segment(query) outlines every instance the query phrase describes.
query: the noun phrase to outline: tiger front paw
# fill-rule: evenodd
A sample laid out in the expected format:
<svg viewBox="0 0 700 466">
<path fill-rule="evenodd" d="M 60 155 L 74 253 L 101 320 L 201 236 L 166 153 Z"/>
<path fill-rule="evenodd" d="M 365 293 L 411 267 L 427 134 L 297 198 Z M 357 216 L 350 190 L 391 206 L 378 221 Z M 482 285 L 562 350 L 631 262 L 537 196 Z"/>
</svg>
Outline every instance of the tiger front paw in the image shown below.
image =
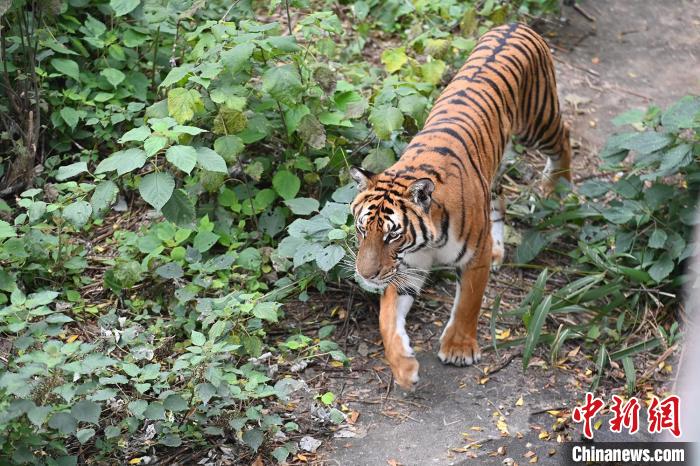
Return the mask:
<svg viewBox="0 0 700 466">
<path fill-rule="evenodd" d="M 420 364 L 418 362 L 415 357 L 401 355 L 389 359 L 389 363 L 396 383 L 405 390 L 413 391 L 419 379 L 418 373 Z"/>
<path fill-rule="evenodd" d="M 455 337 L 443 339 L 438 355 L 441 362 L 445 364 L 450 364 L 461 367 L 471 365 L 481 361 L 481 354 L 479 346 L 475 338 L 467 336 L 461 337 L 453 336 Z"/>
</svg>

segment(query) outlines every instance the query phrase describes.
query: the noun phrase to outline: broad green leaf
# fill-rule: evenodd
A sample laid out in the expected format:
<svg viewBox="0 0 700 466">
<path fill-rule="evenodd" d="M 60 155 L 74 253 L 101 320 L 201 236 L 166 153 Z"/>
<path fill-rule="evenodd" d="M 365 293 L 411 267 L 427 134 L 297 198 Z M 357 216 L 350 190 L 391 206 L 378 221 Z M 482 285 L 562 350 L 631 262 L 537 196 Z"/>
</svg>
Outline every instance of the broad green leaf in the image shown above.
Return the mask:
<svg viewBox="0 0 700 466">
<path fill-rule="evenodd" d="M 222 320 L 218 320 L 217 322 L 213 324 L 209 330 L 208 335 L 208 339 L 212 341 L 216 340 L 218 338 L 222 335 L 224 331 L 226 326 L 226 322 Z"/>
<path fill-rule="evenodd" d="M 249 66 L 251 57 L 255 48 L 255 44 L 251 41 L 249 42 L 245 42 L 221 53 L 221 59 L 223 64 L 227 71 L 228 71 L 235 76 L 244 66 Z"/>
<path fill-rule="evenodd" d="M 194 202 L 184 189 L 175 189 L 171 197 L 161 210 L 167 220 L 181 227 L 189 227 L 193 225 L 196 219 L 195 214 L 195 209 Z"/>
<path fill-rule="evenodd" d="M 170 411 L 177 412 L 186 411 L 189 407 L 186 401 L 179 394 L 175 393 L 170 395 L 165 399 L 163 404 L 165 409 Z"/>
<path fill-rule="evenodd" d="M 50 62 L 55 69 L 62 74 L 72 78 L 76 81 L 80 81 L 80 73 L 78 64 L 74 61 L 69 59 L 57 58 L 53 58 Z"/>
<path fill-rule="evenodd" d="M 192 344 L 196 346 L 203 346 L 206 342 L 206 337 L 200 332 L 196 331 L 192 331 L 190 341 L 191 339 Z"/>
<path fill-rule="evenodd" d="M 116 201 L 118 193 L 118 187 L 112 180 L 106 180 L 99 183 L 96 187 L 90 201 L 92 208 L 92 212 L 95 217 L 101 217 L 108 208 Z"/>
<path fill-rule="evenodd" d="M 151 135 L 151 131 L 149 127 L 145 125 L 132 129 L 124 134 L 118 141 L 119 143 L 123 144 L 127 142 L 136 141 L 143 141 Z"/>
<path fill-rule="evenodd" d="M 76 437 L 81 444 L 84 444 L 94 436 L 96 432 L 95 429 L 91 428 L 84 428 L 86 429 L 81 429 L 76 433 Z"/>
<path fill-rule="evenodd" d="M 666 110 L 662 116 L 661 122 L 665 129 L 673 132 L 686 128 L 691 128 L 695 126 L 700 126 L 700 99 L 696 96 L 685 96 Z"/>
<path fill-rule="evenodd" d="M 215 151 L 206 147 L 198 147 L 196 150 L 196 161 L 198 166 L 203 169 L 208 171 L 227 174 L 228 172 L 225 160 Z"/>
<path fill-rule="evenodd" d="M 43 425 L 52 410 L 51 406 L 36 406 L 28 411 L 27 415 L 29 419 L 35 426 L 40 427 Z"/>
<path fill-rule="evenodd" d="M 436 85 L 440 83 L 446 68 L 446 64 L 441 60 L 433 60 L 420 65 L 420 71 L 424 81 Z"/>
<path fill-rule="evenodd" d="M 296 198 L 283 201 L 290 209 L 295 215 L 307 215 L 313 212 L 318 211 L 319 205 L 318 200 L 311 198 Z"/>
<path fill-rule="evenodd" d="M 670 275 L 674 268 L 674 263 L 668 253 L 663 253 L 660 257 L 656 259 L 652 266 L 648 270 L 649 274 L 654 281 L 660 282 Z"/>
<path fill-rule="evenodd" d="M 59 113 L 64 122 L 72 129 L 75 129 L 79 121 L 80 117 L 78 112 L 74 108 L 70 107 L 62 107 Z"/>
<path fill-rule="evenodd" d="M 275 173 L 272 183 L 275 190 L 283 199 L 288 200 L 293 199 L 299 191 L 301 184 L 300 179 L 292 173 L 286 170 L 280 170 Z"/>
<path fill-rule="evenodd" d="M 361 167 L 374 173 L 380 173 L 392 165 L 396 162 L 396 157 L 393 150 L 382 147 L 378 147 L 371 150 L 363 160 L 361 164 Z"/>
<path fill-rule="evenodd" d="M 50 428 L 58 430 L 61 434 L 66 435 L 71 435 L 76 432 L 77 426 L 77 422 L 75 418 L 70 414 L 66 412 L 62 412 L 53 414 L 47 423 Z"/>
<path fill-rule="evenodd" d="M 161 82 L 160 87 L 168 87 L 173 84 L 177 83 L 190 73 L 193 67 L 189 64 L 185 64 L 171 69 L 165 79 Z"/>
<path fill-rule="evenodd" d="M 162 403 L 158 402 L 153 402 L 148 405 L 143 414 L 147 419 L 152 420 L 165 420 L 165 410 Z"/>
<path fill-rule="evenodd" d="M 245 431 L 242 435 L 242 439 L 245 444 L 255 452 L 257 452 L 262 443 L 264 439 L 263 433 L 258 429 L 253 429 Z"/>
<path fill-rule="evenodd" d="M 379 138 L 385 140 L 390 138 L 392 132 L 401 129 L 404 118 L 402 112 L 397 108 L 390 105 L 385 105 L 373 108 L 369 116 L 369 120 L 375 132 Z"/>
<path fill-rule="evenodd" d="M 219 240 L 219 235 L 208 231 L 199 231 L 195 237 L 193 242 L 193 246 L 201 253 L 208 251 Z"/>
<path fill-rule="evenodd" d="M 629 222 L 634 216 L 634 212 L 627 208 L 622 206 L 615 206 L 607 208 L 603 212 L 603 217 L 607 220 L 615 224 L 623 224 Z"/>
<path fill-rule="evenodd" d="M 302 140 L 314 149 L 323 149 L 326 144 L 326 134 L 325 129 L 316 116 L 309 114 L 302 117 L 298 125 L 296 130 Z"/>
<path fill-rule="evenodd" d="M 290 105 L 297 103 L 303 89 L 301 79 L 297 70 L 292 64 L 279 66 L 270 68 L 263 74 L 262 81 L 262 90 L 270 95 L 275 99 L 280 102 Z"/>
<path fill-rule="evenodd" d="M 110 6 L 114 11 L 116 16 L 122 16 L 127 14 L 134 10 L 140 3 L 140 0 L 110 0 Z"/>
<path fill-rule="evenodd" d="M 95 174 L 99 174 L 117 170 L 116 171 L 119 176 L 142 167 L 146 161 L 146 153 L 141 149 L 134 148 L 123 151 L 120 151 L 115 153 L 106 159 L 102 160 L 95 169 Z"/>
<path fill-rule="evenodd" d="M 248 247 L 242 251 L 236 261 L 236 264 L 245 269 L 253 271 L 255 270 L 259 270 L 262 262 L 262 258 L 260 253 L 257 249 L 252 247 Z"/>
<path fill-rule="evenodd" d="M 345 255 L 345 250 L 339 245 L 331 244 L 333 245 L 326 246 L 323 250 L 316 254 L 316 262 L 319 268 L 325 272 L 329 271 L 342 260 Z"/>
<path fill-rule="evenodd" d="M 405 47 L 397 47 L 399 48 L 388 49 L 381 53 L 381 61 L 385 66 L 387 71 L 391 74 L 396 72 L 400 70 L 404 64 L 408 63 L 408 56 L 407 58 Z"/>
<path fill-rule="evenodd" d="M 173 117 L 178 123 L 182 124 L 188 122 L 194 117 L 195 113 L 204 109 L 200 94 L 197 90 L 193 89 L 180 88 L 176 88 L 170 89 L 168 93 L 167 104 L 169 115 Z"/>
<path fill-rule="evenodd" d="M 214 143 L 214 151 L 223 157 L 224 161 L 229 164 L 237 160 L 237 156 L 242 152 L 245 147 L 243 143 L 239 137 L 234 135 L 225 135 L 227 136 L 222 136 L 216 139 Z"/>
<path fill-rule="evenodd" d="M 655 229 L 652 233 L 649 239 L 648 243 L 649 247 L 657 249 L 663 248 L 667 239 L 667 235 L 666 232 L 660 229 Z"/>
<path fill-rule="evenodd" d="M 96 424 L 98 424 L 101 411 L 101 408 L 99 404 L 93 401 L 86 400 L 82 400 L 72 406 L 71 411 L 71 415 L 77 420 L 81 422 L 86 422 Z"/>
<path fill-rule="evenodd" d="M 641 155 L 648 154 L 661 149 L 669 145 L 673 139 L 670 135 L 649 131 L 648 132 L 638 133 L 633 136 L 628 140 L 624 141 L 620 146 L 622 148 L 634 151 Z"/>
<path fill-rule="evenodd" d="M 143 199 L 154 208 L 160 211 L 171 197 L 175 187 L 175 182 L 173 178 L 169 173 L 163 172 L 149 174 L 143 177 L 139 185 L 139 191 Z"/>
<path fill-rule="evenodd" d="M 91 204 L 85 201 L 77 201 L 70 204 L 63 209 L 63 217 L 76 228 L 79 229 L 83 227 L 87 222 L 92 212 L 92 208 Z"/>
<path fill-rule="evenodd" d="M 197 151 L 193 146 L 175 145 L 168 148 L 166 152 L 166 159 L 178 168 L 188 174 L 190 173 L 197 163 Z"/>
<path fill-rule="evenodd" d="M 278 316 L 277 309 L 281 306 L 277 303 L 271 302 L 260 302 L 254 307 L 252 312 L 255 317 L 272 322 L 277 322 Z"/>
<path fill-rule="evenodd" d="M 100 75 L 106 78 L 109 83 L 115 88 L 122 82 L 123 82 L 126 77 L 124 73 L 117 69 L 113 68 L 106 68 L 101 71 Z"/>
<path fill-rule="evenodd" d="M 78 175 L 78 174 L 83 173 L 88 171 L 87 164 L 86 162 L 77 162 L 72 164 L 64 166 L 59 167 L 55 178 L 59 181 L 63 181 Z"/>
<path fill-rule="evenodd" d="M 147 138 L 144 142 L 143 149 L 144 147 L 146 157 L 150 157 L 156 154 L 168 144 L 168 138 L 161 136 L 155 136 L 155 135 Z"/>
<path fill-rule="evenodd" d="M 169 262 L 155 269 L 155 273 L 163 278 L 168 279 L 173 279 L 180 278 L 185 274 L 182 268 L 177 262 Z"/>
</svg>

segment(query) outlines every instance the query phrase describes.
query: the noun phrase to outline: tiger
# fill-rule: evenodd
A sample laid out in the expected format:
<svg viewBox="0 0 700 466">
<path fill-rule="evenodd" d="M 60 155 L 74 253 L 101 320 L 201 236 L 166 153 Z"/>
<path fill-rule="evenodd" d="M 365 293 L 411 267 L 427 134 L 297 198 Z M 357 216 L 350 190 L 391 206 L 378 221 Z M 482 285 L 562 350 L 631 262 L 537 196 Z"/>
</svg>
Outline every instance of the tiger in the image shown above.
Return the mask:
<svg viewBox="0 0 700 466">
<path fill-rule="evenodd" d="M 540 151 L 547 159 L 543 173 L 542 190 L 548 196 L 561 178 L 571 182 L 571 150 L 568 125 L 563 121 L 559 105 L 552 57 L 545 40 L 526 24 L 514 23 L 493 28 L 481 37 L 465 63 L 436 100 L 422 129 L 411 140 L 396 163 L 379 174 L 354 166 L 348 170 L 357 187 L 357 194 L 351 204 L 358 242 L 355 264 L 356 275 L 363 284 L 381 291 L 379 321 L 385 356 L 396 384 L 411 391 L 419 380 L 419 366 L 405 329 L 406 317 L 432 266 L 454 266 L 460 278 L 449 319 L 442 332 L 438 357 L 442 363 L 463 366 L 480 362 L 481 353 L 477 338 L 477 322 L 491 267 L 498 267 L 504 259 L 504 204 L 502 196 L 492 200 L 492 186 L 507 144 L 513 139 L 527 148 Z"/>
</svg>

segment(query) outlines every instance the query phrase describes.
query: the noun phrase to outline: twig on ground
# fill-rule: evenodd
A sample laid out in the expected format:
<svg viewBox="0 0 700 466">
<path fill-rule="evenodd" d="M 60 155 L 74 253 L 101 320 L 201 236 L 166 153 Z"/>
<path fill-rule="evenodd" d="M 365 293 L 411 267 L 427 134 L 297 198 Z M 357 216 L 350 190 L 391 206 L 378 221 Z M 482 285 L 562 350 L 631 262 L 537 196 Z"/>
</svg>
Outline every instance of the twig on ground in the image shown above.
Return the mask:
<svg viewBox="0 0 700 466">
<path fill-rule="evenodd" d="M 573 9 L 576 11 L 589 21 L 592 22 L 596 22 L 596 18 L 591 15 L 587 12 L 579 5 L 575 3 L 574 2 Z"/>
</svg>

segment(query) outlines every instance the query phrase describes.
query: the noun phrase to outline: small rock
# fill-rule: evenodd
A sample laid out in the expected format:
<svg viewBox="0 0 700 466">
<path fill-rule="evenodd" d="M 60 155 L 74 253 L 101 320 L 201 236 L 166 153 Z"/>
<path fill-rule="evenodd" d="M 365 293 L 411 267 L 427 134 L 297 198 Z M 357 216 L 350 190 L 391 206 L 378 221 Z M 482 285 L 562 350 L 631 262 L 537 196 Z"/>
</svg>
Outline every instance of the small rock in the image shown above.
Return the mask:
<svg viewBox="0 0 700 466">
<path fill-rule="evenodd" d="M 507 466 L 513 466 L 515 462 L 513 458 L 507 457 L 509 458 L 505 458 L 502 463 Z"/>
<path fill-rule="evenodd" d="M 304 436 L 300 441 L 299 447 L 303 450 L 311 453 L 315 453 L 320 446 L 322 442 L 310 436 Z"/>
<path fill-rule="evenodd" d="M 363 342 L 359 344 L 357 352 L 362 356 L 365 357 L 368 355 L 369 351 L 368 346 L 366 343 Z"/>
</svg>

